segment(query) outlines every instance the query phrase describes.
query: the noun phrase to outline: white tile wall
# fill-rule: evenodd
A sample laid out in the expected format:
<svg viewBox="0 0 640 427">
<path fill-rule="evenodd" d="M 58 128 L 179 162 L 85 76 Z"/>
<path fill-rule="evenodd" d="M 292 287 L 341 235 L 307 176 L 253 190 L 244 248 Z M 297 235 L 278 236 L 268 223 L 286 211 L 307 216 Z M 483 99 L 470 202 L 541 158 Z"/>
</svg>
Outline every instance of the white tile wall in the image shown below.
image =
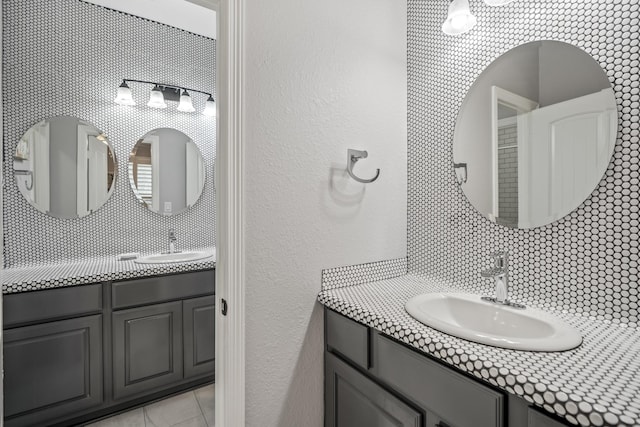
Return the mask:
<svg viewBox="0 0 640 427">
<path fill-rule="evenodd" d="M 491 281 L 480 277 L 479 272 L 490 265 L 489 253 L 495 250 L 510 250 L 512 293 L 515 299 L 538 300 L 541 304 L 604 319 L 637 324 L 639 316 L 638 262 L 639 258 L 640 166 L 640 3 L 636 0 L 568 0 L 518 0 L 501 7 L 490 7 L 480 0 L 470 1 L 479 24 L 468 34 L 456 37 L 444 35 L 440 27 L 447 14 L 447 1 L 408 0 L 408 110 L 409 130 L 408 155 L 408 272 L 427 274 L 478 292 L 491 290 Z M 492 223 L 473 209 L 456 183 L 452 166 L 452 141 L 457 114 L 466 93 L 478 75 L 495 59 L 513 47 L 532 41 L 546 39 L 563 41 L 578 46 L 593 56 L 606 72 L 616 93 L 620 123 L 615 153 L 604 178 L 588 200 L 573 212 L 554 224 L 530 230 L 516 230 Z"/>
<path fill-rule="evenodd" d="M 146 108 L 149 86 L 131 84 L 137 107 L 121 107 L 112 102 L 122 78 L 158 81 L 215 93 L 215 40 L 140 18 L 77 0 L 44 0 L 22 1 L 2 0 L 4 144 L 4 242 L 6 267 L 65 261 L 130 252 L 154 252 L 166 248 L 168 228 L 175 228 L 181 248 L 202 248 L 215 246 L 215 194 L 213 186 L 216 130 L 215 121 L 200 114 L 177 113 L 174 103 L 164 110 Z M 18 140 L 31 125 L 44 118 L 58 115 L 73 115 L 91 122 L 108 135 L 120 164 L 113 196 L 100 210 L 84 218 L 69 220 L 57 219 L 38 212 L 28 204 L 19 192 L 12 175 L 12 155 Z M 200 201 L 188 212 L 172 217 L 155 215 L 138 203 L 129 186 L 127 175 L 127 158 L 136 141 L 150 130 L 159 127 L 173 127 L 190 136 L 203 153 L 206 167 L 206 183 Z M 206 98 L 192 93 L 195 108 L 201 111 Z"/>
</svg>

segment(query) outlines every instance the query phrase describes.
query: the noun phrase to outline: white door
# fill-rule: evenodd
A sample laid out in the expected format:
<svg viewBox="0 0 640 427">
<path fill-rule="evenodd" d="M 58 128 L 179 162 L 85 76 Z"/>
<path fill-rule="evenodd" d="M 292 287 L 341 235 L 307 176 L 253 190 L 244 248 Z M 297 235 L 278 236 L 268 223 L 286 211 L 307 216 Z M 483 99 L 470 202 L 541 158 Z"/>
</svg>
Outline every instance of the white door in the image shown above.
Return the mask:
<svg viewBox="0 0 640 427">
<path fill-rule="evenodd" d="M 88 206 L 90 211 L 94 211 L 101 207 L 105 200 L 108 192 L 108 149 L 107 144 L 92 135 L 88 137 L 88 171 L 87 176 L 89 192 L 88 193 Z"/>
<path fill-rule="evenodd" d="M 519 201 L 521 226 L 530 227 L 554 221 L 564 216 L 581 204 L 602 178 L 593 174 L 594 170 L 606 170 L 615 141 L 617 124 L 615 111 L 603 109 L 604 105 L 612 105 L 610 97 L 613 96 L 609 89 L 538 109 L 529 113 L 529 127 L 530 135 L 523 150 L 523 158 L 527 165 L 527 173 L 519 176 L 522 185 L 526 186 L 528 198 Z"/>
</svg>

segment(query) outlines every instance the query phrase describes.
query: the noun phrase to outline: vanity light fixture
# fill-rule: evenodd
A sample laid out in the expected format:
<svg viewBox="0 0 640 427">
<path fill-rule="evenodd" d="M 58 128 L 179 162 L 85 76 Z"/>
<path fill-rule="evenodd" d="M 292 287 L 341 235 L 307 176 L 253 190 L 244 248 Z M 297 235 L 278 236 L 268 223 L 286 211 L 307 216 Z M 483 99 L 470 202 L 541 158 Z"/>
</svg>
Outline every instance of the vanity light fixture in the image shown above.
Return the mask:
<svg viewBox="0 0 640 427">
<path fill-rule="evenodd" d="M 477 20 L 470 10 L 469 4 L 469 0 L 453 0 L 449 6 L 447 19 L 445 21 L 442 25 L 442 30 L 445 34 L 452 35 L 457 35 L 465 33 L 471 30 L 476 24 Z"/>
<path fill-rule="evenodd" d="M 123 80 L 121 85 L 119 86 L 117 91 L 117 95 L 114 101 L 116 104 L 123 105 L 131 106 L 136 105 L 133 99 L 131 90 L 124 80 Z"/>
<path fill-rule="evenodd" d="M 163 109 L 167 107 L 165 102 L 163 93 L 159 86 L 156 84 L 152 90 L 150 94 L 149 100 L 147 104 L 148 107 Z"/>
<path fill-rule="evenodd" d="M 216 106 L 214 98 L 210 95 L 208 99 L 205 104 L 205 108 L 203 112 L 203 115 L 207 116 L 212 117 L 216 115 Z"/>
<path fill-rule="evenodd" d="M 192 102 L 191 97 L 187 91 L 188 90 L 183 90 L 182 94 L 180 97 L 179 106 L 178 104 L 177 110 L 183 112 L 195 112 L 195 108 L 193 106 Z"/>
<path fill-rule="evenodd" d="M 442 30 L 445 34 L 452 35 L 457 35 L 465 33 L 471 30 L 476 24 L 477 20 L 470 10 L 469 0 L 452 0 L 449 6 L 447 19 L 445 21 L 442 25 Z M 512 2 L 515 0 L 484 0 L 485 3 L 490 6 L 501 6 Z"/>
<path fill-rule="evenodd" d="M 177 110 L 183 112 L 191 113 L 196 111 L 193 105 L 192 97 L 190 93 L 200 93 L 208 97 L 205 103 L 205 107 L 202 114 L 210 117 L 216 115 L 216 105 L 212 94 L 199 90 L 172 85 L 141 80 L 127 79 L 123 79 L 122 84 L 118 87 L 117 94 L 114 102 L 119 105 L 125 105 L 132 106 L 137 105 L 133 99 L 131 90 L 127 83 L 139 83 L 153 85 L 147 106 L 153 108 L 158 108 L 163 109 L 168 107 L 166 101 L 172 101 L 179 102 Z"/>
</svg>

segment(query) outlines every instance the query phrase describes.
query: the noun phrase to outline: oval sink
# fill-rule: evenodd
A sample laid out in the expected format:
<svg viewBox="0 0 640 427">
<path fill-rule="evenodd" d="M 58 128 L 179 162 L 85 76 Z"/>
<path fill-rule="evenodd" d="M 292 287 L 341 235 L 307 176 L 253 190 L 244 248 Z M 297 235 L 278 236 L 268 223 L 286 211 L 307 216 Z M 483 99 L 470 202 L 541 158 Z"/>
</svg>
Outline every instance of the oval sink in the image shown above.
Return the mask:
<svg viewBox="0 0 640 427">
<path fill-rule="evenodd" d="M 562 320 L 542 311 L 530 308 L 520 309 L 499 305 L 481 300 L 480 296 L 465 294 L 427 293 L 419 295 L 409 300 L 405 306 L 406 311 L 417 320 L 435 329 L 457 337 L 484 344 L 510 349 L 536 351 L 563 351 L 572 349 L 581 345 L 582 337 L 577 330 Z"/>
<path fill-rule="evenodd" d="M 196 261 L 215 256 L 215 252 L 178 252 L 174 253 L 157 254 L 141 257 L 134 260 L 135 263 L 142 264 L 160 264 L 181 262 Z"/>
</svg>

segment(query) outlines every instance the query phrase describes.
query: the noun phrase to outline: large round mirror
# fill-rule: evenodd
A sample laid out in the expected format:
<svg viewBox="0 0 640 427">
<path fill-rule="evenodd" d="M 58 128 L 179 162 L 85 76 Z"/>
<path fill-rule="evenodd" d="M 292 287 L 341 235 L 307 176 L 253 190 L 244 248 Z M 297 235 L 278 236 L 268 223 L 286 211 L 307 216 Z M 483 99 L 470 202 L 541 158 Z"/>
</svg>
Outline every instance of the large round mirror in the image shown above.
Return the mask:
<svg viewBox="0 0 640 427">
<path fill-rule="evenodd" d="M 556 41 L 538 41 L 519 46 L 503 54 L 486 68 L 471 87 L 461 107 L 455 130 L 453 149 L 454 170 L 457 181 L 471 204 L 491 221 L 513 228 L 532 228 L 552 223 L 576 209 L 598 185 L 609 164 L 615 145 L 618 122 L 615 94 L 603 69 L 589 54 L 570 44 Z"/>
<path fill-rule="evenodd" d="M 39 211 L 60 218 L 74 218 L 83 217 L 100 208 L 112 194 L 117 173 L 117 165 L 114 153 L 105 134 L 87 121 L 67 116 L 59 116 L 40 121 L 31 127 L 18 142 L 14 155 L 13 165 L 15 181 L 20 191 L 30 204 Z"/>
<path fill-rule="evenodd" d="M 196 203 L 200 196 L 204 187 L 205 179 L 205 170 L 203 158 L 196 144 L 185 134 L 177 130 L 169 128 L 159 128 L 149 132 L 140 139 L 134 147 L 129 158 L 129 180 L 134 193 L 139 201 L 147 206 L 151 211 L 164 215 L 174 215 L 185 211 Z"/>
</svg>

